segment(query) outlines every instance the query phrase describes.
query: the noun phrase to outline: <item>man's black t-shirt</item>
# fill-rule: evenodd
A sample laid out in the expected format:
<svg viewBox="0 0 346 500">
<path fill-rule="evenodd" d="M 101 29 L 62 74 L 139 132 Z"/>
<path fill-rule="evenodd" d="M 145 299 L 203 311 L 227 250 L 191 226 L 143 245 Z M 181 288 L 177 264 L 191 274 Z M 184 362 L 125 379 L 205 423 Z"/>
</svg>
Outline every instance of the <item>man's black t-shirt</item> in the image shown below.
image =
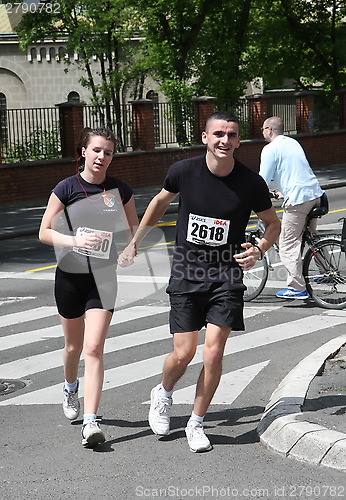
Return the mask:
<svg viewBox="0 0 346 500">
<path fill-rule="evenodd" d="M 205 155 L 175 162 L 168 170 L 163 186 L 166 191 L 180 194 L 176 241 L 171 273 L 175 278 L 195 281 L 241 283 L 242 279 L 242 271 L 233 258 L 234 254 L 242 250 L 240 246 L 245 240 L 245 230 L 252 210 L 257 213 L 269 209 L 272 205 L 267 185 L 259 175 L 246 167 L 236 160 L 232 172 L 224 177 L 219 177 L 213 174 L 207 167 Z"/>
<path fill-rule="evenodd" d="M 130 199 L 133 193 L 129 185 L 119 179 L 107 176 L 103 184 L 99 185 L 88 183 L 78 174 L 67 178 L 58 183 L 53 190 L 55 194 L 65 206 L 65 211 L 57 223 L 57 230 L 66 234 L 76 235 L 85 232 L 97 232 L 102 240 L 101 247 L 93 251 L 74 248 L 63 248 L 58 254 L 58 264 L 61 269 L 67 272 L 78 273 L 90 272 L 94 269 L 111 265 L 115 267 L 117 259 L 117 250 L 128 243 L 129 231 L 127 220 L 124 212 L 123 207 Z"/>
</svg>

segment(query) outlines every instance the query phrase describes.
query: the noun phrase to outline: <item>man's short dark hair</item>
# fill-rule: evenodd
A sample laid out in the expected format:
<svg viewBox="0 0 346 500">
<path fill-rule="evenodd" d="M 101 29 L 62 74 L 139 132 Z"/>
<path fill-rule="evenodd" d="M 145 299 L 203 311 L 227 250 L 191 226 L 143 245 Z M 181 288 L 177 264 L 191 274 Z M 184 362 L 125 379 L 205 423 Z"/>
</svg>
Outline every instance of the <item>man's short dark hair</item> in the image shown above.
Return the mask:
<svg viewBox="0 0 346 500">
<path fill-rule="evenodd" d="M 239 126 L 239 120 L 237 116 L 233 113 L 229 111 L 223 110 L 219 110 L 221 111 L 216 111 L 211 114 L 207 117 L 206 124 L 206 129 L 207 131 L 210 121 L 215 120 L 223 120 L 227 122 L 234 122 L 238 124 Z"/>
</svg>

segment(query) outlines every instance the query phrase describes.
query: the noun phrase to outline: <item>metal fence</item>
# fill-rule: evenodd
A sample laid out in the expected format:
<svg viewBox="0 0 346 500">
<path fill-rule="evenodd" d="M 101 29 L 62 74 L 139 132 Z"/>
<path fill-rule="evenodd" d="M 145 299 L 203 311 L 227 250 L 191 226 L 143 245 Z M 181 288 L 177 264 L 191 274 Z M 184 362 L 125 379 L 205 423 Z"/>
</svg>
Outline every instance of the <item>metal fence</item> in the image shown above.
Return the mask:
<svg viewBox="0 0 346 500">
<path fill-rule="evenodd" d="M 7 162 L 16 162 L 20 161 L 56 158 L 61 156 L 61 150 L 59 126 L 59 109 L 55 108 L 37 108 L 15 109 L 0 109 L 0 134 L 2 158 Z"/>
<path fill-rule="evenodd" d="M 106 106 L 98 106 L 86 105 L 83 109 L 83 120 L 85 126 L 93 128 L 107 126 L 112 129 L 117 139 L 118 146 L 118 150 L 124 151 L 128 151 L 132 150 L 133 144 L 132 108 L 131 104 L 120 105 L 120 120 L 117 119 L 116 110 L 114 106 L 110 105 L 107 111 Z"/>
<path fill-rule="evenodd" d="M 280 116 L 284 124 L 284 134 L 297 134 L 296 117 L 296 96 L 292 95 L 272 95 L 270 99 L 268 99 L 268 116 Z"/>
<path fill-rule="evenodd" d="M 181 145 L 188 145 L 194 143 L 194 132 L 193 128 L 194 124 L 194 116 L 192 103 L 154 103 L 154 127 L 155 147 L 171 147 Z"/>
<path fill-rule="evenodd" d="M 59 108 L 4 109 L 0 105 L 0 134 L 2 158 L 4 162 L 13 162 L 52 158 L 61 157 L 61 149 L 59 127 Z M 154 131 L 155 147 L 160 148 L 193 144 L 197 141 L 194 135 L 194 123 L 195 119 L 192 104 L 162 103 L 153 102 L 154 116 Z M 113 106 L 109 106 L 108 115 L 105 107 L 87 106 L 83 108 L 84 125 L 93 128 L 109 124 L 117 137 L 119 146 L 118 150 L 125 151 L 131 151 L 133 147 L 133 136 L 132 107 L 130 103 L 120 107 L 121 120 L 117 120 L 116 112 Z M 339 99 L 335 97 L 320 93 L 315 95 L 315 105 L 314 112 L 311 118 L 311 132 L 326 130 L 333 130 L 339 128 Z M 268 116 L 281 116 L 284 122 L 284 133 L 293 134 L 297 132 L 296 117 L 296 95 L 283 94 L 271 95 L 268 99 Z M 242 139 L 251 139 L 251 133 L 249 115 L 249 100 L 242 97 L 239 101 L 216 101 L 215 110 L 225 109 L 233 112 L 238 116 L 240 123 L 240 134 Z"/>
<path fill-rule="evenodd" d="M 215 106 L 215 110 L 224 110 L 232 112 L 238 117 L 239 123 L 240 137 L 245 140 L 251 138 L 249 119 L 249 104 L 246 98 L 242 98 L 237 101 L 224 100 L 220 100 L 216 101 Z"/>
</svg>

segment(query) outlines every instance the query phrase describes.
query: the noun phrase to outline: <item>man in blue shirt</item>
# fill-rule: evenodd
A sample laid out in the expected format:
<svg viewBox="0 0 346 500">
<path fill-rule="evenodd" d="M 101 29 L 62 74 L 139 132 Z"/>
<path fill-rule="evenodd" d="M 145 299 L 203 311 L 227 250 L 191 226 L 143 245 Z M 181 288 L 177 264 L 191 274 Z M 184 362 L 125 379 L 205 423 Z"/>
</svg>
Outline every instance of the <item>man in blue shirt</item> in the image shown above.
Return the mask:
<svg viewBox="0 0 346 500">
<path fill-rule="evenodd" d="M 318 181 L 310 166 L 303 149 L 295 139 L 283 135 L 284 126 L 281 118 L 273 116 L 265 120 L 262 128 L 264 139 L 269 143 L 263 149 L 261 155 L 260 174 L 268 184 L 273 181 L 279 192 L 277 197 L 283 200 L 283 212 L 281 231 L 279 240 L 280 258 L 288 273 L 286 288 L 277 292 L 276 297 L 287 299 L 304 299 L 308 298 L 302 271 L 302 261 L 300 253 L 302 234 L 307 214 L 316 206 L 320 206 L 320 198 L 323 192 L 319 185 Z M 317 220 L 313 219 L 310 224 L 311 231 L 316 232 Z"/>
</svg>

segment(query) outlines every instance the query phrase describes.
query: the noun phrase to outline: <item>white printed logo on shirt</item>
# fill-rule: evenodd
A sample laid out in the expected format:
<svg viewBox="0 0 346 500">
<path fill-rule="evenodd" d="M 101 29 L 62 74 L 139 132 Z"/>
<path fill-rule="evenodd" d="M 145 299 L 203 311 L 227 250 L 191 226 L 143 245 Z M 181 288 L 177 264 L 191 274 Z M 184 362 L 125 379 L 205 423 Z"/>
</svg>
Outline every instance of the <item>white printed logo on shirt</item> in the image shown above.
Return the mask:
<svg viewBox="0 0 346 500">
<path fill-rule="evenodd" d="M 200 245 L 219 246 L 226 244 L 227 242 L 230 224 L 230 220 L 226 220 L 197 215 L 190 212 L 187 231 L 187 241 Z"/>
</svg>

